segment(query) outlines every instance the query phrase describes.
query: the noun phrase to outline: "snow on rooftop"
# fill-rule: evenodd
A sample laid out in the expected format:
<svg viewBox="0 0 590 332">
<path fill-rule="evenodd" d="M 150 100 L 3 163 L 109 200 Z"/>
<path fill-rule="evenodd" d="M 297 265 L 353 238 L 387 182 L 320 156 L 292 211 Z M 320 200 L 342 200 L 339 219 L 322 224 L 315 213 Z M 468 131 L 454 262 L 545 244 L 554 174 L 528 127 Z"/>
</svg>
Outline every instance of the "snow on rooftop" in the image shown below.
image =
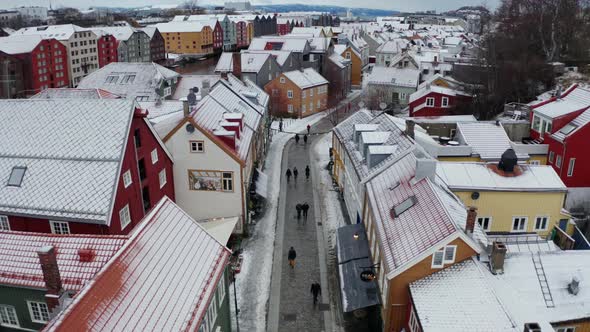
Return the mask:
<svg viewBox="0 0 590 332">
<path fill-rule="evenodd" d="M 13 55 L 18 54 L 30 53 L 36 48 L 43 39 L 40 35 L 12 35 L 7 37 L 0 37 L 0 52 Z"/>
<path fill-rule="evenodd" d="M 407 68 L 394 68 L 389 67 L 385 68 L 380 68 L 373 70 L 372 74 L 368 78 L 368 84 L 381 84 L 415 88 L 418 86 L 420 71 L 415 69 Z"/>
<path fill-rule="evenodd" d="M 101 270 L 92 283 L 87 286 L 77 295 L 72 304 L 63 311 L 46 326 L 45 331 L 77 331 L 90 329 L 110 331 L 147 330 L 172 331 L 198 330 L 216 290 L 227 264 L 231 252 L 209 234 L 195 221 L 168 198 L 163 198 L 144 219 L 129 241 L 111 261 Z"/>
<path fill-rule="evenodd" d="M 63 98 L 68 99 L 117 99 L 121 98 L 121 97 L 108 91 L 100 89 L 89 89 L 67 88 L 50 88 L 42 91 L 31 97 L 31 99 L 59 99 Z"/>
<path fill-rule="evenodd" d="M 159 23 L 154 26 L 162 33 L 166 33 L 189 32 L 201 32 L 206 25 L 201 22 L 193 21 L 186 21 L 182 22 L 177 22 Z"/>
<path fill-rule="evenodd" d="M 370 131 L 368 132 L 362 132 L 361 135 L 361 139 L 364 144 L 381 144 L 387 141 L 388 138 L 391 133 L 389 132 L 382 132 Z"/>
<path fill-rule="evenodd" d="M 302 71 L 298 70 L 282 73 L 286 77 L 300 88 L 303 89 L 317 86 L 321 85 L 328 84 L 327 80 L 313 69 L 311 68 L 307 68 Z"/>
<path fill-rule="evenodd" d="M 241 68 L 242 72 L 249 73 L 258 73 L 262 68 L 271 54 L 265 53 L 240 53 Z M 232 72 L 234 64 L 233 63 L 233 53 L 224 52 L 221 56 L 219 60 L 215 69 L 215 72 Z"/>
<path fill-rule="evenodd" d="M 457 132 L 456 137 L 459 142 L 468 145 L 472 148 L 474 153 L 478 154 L 482 160 L 499 160 L 505 151 L 512 148 L 510 139 L 502 126 L 491 123 L 482 122 L 468 123 L 457 123 Z M 528 159 L 528 154 L 517 154 L 519 159 Z"/>
<path fill-rule="evenodd" d="M 541 103 L 532 104 L 531 106 L 533 109 L 534 113 L 550 119 L 556 118 L 565 115 L 581 110 L 587 109 L 590 105 L 590 88 L 574 85 L 564 91 L 561 98 L 555 99 L 541 105 Z"/>
</svg>

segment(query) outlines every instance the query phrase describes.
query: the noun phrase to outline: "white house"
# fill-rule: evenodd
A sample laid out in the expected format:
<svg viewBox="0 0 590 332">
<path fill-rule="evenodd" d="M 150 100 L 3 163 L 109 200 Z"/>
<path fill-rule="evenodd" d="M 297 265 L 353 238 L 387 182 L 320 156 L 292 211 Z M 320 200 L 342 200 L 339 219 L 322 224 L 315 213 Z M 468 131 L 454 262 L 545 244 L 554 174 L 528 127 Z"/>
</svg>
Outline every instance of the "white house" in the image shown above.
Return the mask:
<svg viewBox="0 0 590 332">
<path fill-rule="evenodd" d="M 185 105 L 185 116 L 163 140 L 175 159 L 174 175 L 176 202 L 194 219 L 201 222 L 219 222 L 222 218 L 228 221 L 231 227 L 237 222 L 234 231 L 241 234 L 249 217 L 249 204 L 251 183 L 255 170 L 255 165 L 263 163 L 268 103 L 268 95 L 248 79 L 245 83 L 230 75 L 227 80 L 219 80 L 211 88 L 209 92 L 194 106 Z"/>
</svg>

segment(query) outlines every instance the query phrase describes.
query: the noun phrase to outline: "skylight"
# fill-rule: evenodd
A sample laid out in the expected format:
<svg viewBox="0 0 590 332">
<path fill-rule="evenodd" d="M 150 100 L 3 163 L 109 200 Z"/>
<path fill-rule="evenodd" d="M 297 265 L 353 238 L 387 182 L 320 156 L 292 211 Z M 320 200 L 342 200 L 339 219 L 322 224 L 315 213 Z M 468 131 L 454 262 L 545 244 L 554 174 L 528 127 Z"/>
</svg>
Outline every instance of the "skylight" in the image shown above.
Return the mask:
<svg viewBox="0 0 590 332">
<path fill-rule="evenodd" d="M 416 196 L 412 196 L 403 201 L 392 209 L 394 217 L 398 217 L 403 213 L 409 209 L 414 206 L 417 201 Z"/>
<path fill-rule="evenodd" d="M 10 176 L 8 180 L 7 186 L 13 186 L 20 187 L 25 173 L 26 171 L 26 167 L 19 166 L 15 166 L 12 170 Z"/>
<path fill-rule="evenodd" d="M 562 128 L 561 127 L 560 132 L 564 134 L 565 135 L 567 135 L 577 128 L 577 126 L 576 125 L 568 124 Z"/>
<path fill-rule="evenodd" d="M 113 83 L 113 84 L 117 83 L 118 79 L 118 76 L 114 76 L 110 75 L 112 76 L 107 76 L 106 81 L 106 83 Z"/>
</svg>

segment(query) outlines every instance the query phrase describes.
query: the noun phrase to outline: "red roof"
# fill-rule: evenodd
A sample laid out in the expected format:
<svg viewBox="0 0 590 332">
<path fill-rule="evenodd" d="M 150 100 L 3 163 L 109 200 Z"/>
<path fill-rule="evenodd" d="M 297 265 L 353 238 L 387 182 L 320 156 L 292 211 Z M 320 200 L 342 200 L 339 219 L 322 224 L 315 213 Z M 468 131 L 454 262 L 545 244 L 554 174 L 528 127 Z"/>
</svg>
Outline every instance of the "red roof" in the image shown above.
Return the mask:
<svg viewBox="0 0 590 332">
<path fill-rule="evenodd" d="M 218 283 L 228 262 L 230 251 L 210 235 L 196 222 L 168 198 L 164 197 L 149 213 L 120 252 L 98 274 L 94 281 L 80 292 L 69 307 L 48 324 L 44 331 L 86 331 L 91 330 L 114 331 L 164 331 L 197 330 L 208 308 L 210 301 L 214 298 Z"/>
<path fill-rule="evenodd" d="M 83 285 L 94 277 L 99 271 L 123 245 L 128 238 L 127 236 L 73 235 L 62 235 L 7 231 L 0 231 L 0 284 L 45 289 L 45 284 L 37 251 L 41 247 L 50 245 L 55 247 L 58 265 L 64 289 L 71 291 L 79 291 Z"/>
</svg>

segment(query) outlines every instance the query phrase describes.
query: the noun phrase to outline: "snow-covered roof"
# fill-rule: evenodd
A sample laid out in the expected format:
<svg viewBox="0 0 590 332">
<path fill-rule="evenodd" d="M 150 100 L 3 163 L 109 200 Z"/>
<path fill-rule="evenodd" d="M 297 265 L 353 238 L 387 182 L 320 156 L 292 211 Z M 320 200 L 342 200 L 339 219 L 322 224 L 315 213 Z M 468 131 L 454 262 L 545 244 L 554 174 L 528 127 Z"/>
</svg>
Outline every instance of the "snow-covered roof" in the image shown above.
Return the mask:
<svg viewBox="0 0 590 332">
<path fill-rule="evenodd" d="M 156 31 L 160 31 L 155 27 L 147 26 L 149 27 L 138 28 L 138 30 L 144 31 L 150 38 L 151 39 L 155 35 Z"/>
<path fill-rule="evenodd" d="M 420 71 L 415 69 L 407 68 L 392 68 L 388 67 L 386 68 L 380 68 L 373 70 L 372 74 L 368 78 L 368 84 L 381 84 L 398 86 L 414 88 L 418 87 Z"/>
<path fill-rule="evenodd" d="M 105 90 L 99 89 L 90 89 L 68 88 L 50 88 L 42 91 L 31 97 L 31 99 L 64 99 L 62 98 L 71 99 L 117 99 L 122 97 L 115 94 Z"/>
<path fill-rule="evenodd" d="M 497 164 L 492 164 L 469 162 L 439 162 L 437 166 L 437 173 L 451 189 L 458 190 L 515 191 L 557 191 L 566 192 L 567 188 L 558 175 L 551 166 L 541 165 L 533 165 L 521 164 L 517 166 L 520 171 L 505 177 L 497 171 Z"/>
<path fill-rule="evenodd" d="M 150 122 L 154 119 L 174 113 L 179 111 L 183 111 L 183 102 L 179 100 L 164 100 L 160 101 L 138 101 L 139 106 L 144 110 L 149 111 L 147 116 Z"/>
<path fill-rule="evenodd" d="M 199 90 L 198 94 L 202 93 L 202 88 L 205 81 L 209 81 L 209 87 L 213 86 L 217 81 L 222 78 L 218 75 L 183 75 L 180 77 L 175 90 L 173 94 L 172 99 L 179 100 L 187 96 L 192 88 L 197 87 Z"/>
<path fill-rule="evenodd" d="M 456 139 L 461 143 L 468 145 L 472 148 L 474 153 L 478 154 L 482 160 L 499 160 L 505 151 L 512 148 L 510 139 L 502 126 L 491 123 L 484 122 L 466 123 L 462 122 L 457 124 L 457 128 Z M 528 154 L 520 154 L 517 152 L 518 159 L 528 159 Z"/>
<path fill-rule="evenodd" d="M 202 22 L 192 21 L 186 21 L 182 22 L 177 22 L 159 23 L 154 26 L 162 33 L 190 32 L 201 32 L 205 26 Z"/>
<path fill-rule="evenodd" d="M 415 92 L 410 95 L 409 103 L 410 103 L 415 101 L 431 93 L 435 93 L 447 96 L 463 96 L 467 97 L 471 96 L 471 95 L 461 90 L 434 85 L 426 85 L 425 87 L 421 88 Z"/>
<path fill-rule="evenodd" d="M 445 116 L 429 116 L 411 117 L 411 119 L 418 123 L 448 123 L 471 122 L 477 122 L 477 119 L 472 115 L 449 115 Z"/>
<path fill-rule="evenodd" d="M 43 39 L 40 35 L 12 35 L 7 37 L 0 37 L 0 52 L 13 55 L 18 54 L 30 53 L 36 48 Z"/>
<path fill-rule="evenodd" d="M 317 86 L 326 84 L 330 83 L 327 80 L 312 68 L 306 68 L 302 70 L 304 71 L 298 70 L 283 73 L 284 76 L 300 88 L 303 89 Z"/>
<path fill-rule="evenodd" d="M 46 246 L 54 247 L 63 288 L 67 291 L 78 291 L 88 282 L 92 280 L 94 276 L 125 243 L 128 237 L 120 235 L 61 235 L 41 233 L 0 231 L 0 284 L 15 287 L 46 288 L 37 250 Z M 84 251 L 90 253 L 88 261 L 84 261 Z"/>
<path fill-rule="evenodd" d="M 335 52 L 330 55 L 329 60 L 337 66 L 342 69 L 346 67 L 346 65 L 350 63 L 350 60 L 346 59 L 339 54 Z"/>
<path fill-rule="evenodd" d="M 241 63 L 241 71 L 247 73 L 258 73 L 263 67 L 270 56 L 270 53 L 240 53 Z M 233 69 L 233 53 L 225 52 L 220 56 L 214 72 L 231 72 Z"/>
<path fill-rule="evenodd" d="M 286 38 L 276 37 L 264 36 L 262 37 L 253 38 L 249 46 L 248 50 L 266 50 L 269 43 L 277 45 L 281 47 L 275 50 L 296 52 L 297 53 L 301 53 L 309 49 L 309 42 L 307 38 Z"/>
<path fill-rule="evenodd" d="M 283 51 L 265 50 L 259 51 L 261 50 L 246 50 L 248 51 L 243 51 L 241 52 L 254 53 L 267 53 L 273 56 L 277 62 L 280 66 L 283 66 L 291 54 L 291 52 L 289 51 Z"/>
<path fill-rule="evenodd" d="M 533 108 L 534 113 L 545 117 L 551 119 L 555 118 L 581 110 L 587 109 L 590 105 L 590 88 L 574 85 L 564 91 L 561 98 L 553 98 L 546 102 L 537 103 L 530 106 Z"/>
<path fill-rule="evenodd" d="M 91 73 L 87 76 L 83 78 L 77 87 L 82 89 L 95 88 L 106 90 L 128 98 L 148 97 L 148 100 L 154 101 L 161 97 L 155 89 L 160 88 L 163 81 L 168 80 L 178 79 L 181 75 L 156 63 L 143 63 L 113 62 L 102 68 Z"/>
<path fill-rule="evenodd" d="M 392 53 L 396 54 L 401 52 L 408 47 L 408 40 L 404 39 L 393 39 L 395 40 L 391 40 L 387 41 L 378 47 L 376 51 L 378 54 L 381 53 Z"/>
<path fill-rule="evenodd" d="M 269 103 L 270 99 L 269 95 L 260 87 L 250 80 L 246 78 L 242 81 L 230 73 L 227 78 L 227 80 L 231 87 L 236 91 L 240 93 L 245 97 L 256 96 L 257 105 L 252 103 L 252 106 L 258 107 L 261 113 L 265 113 Z"/>
<path fill-rule="evenodd" d="M 230 256 L 230 251 L 210 235 L 193 219 L 169 199 L 165 196 L 144 219 L 127 243 L 107 265 L 102 268 L 95 280 L 80 291 L 71 304 L 46 326 L 45 331 L 77 331 L 89 329 L 111 331 L 140 330 L 180 331 L 189 330 L 194 331 L 198 330 L 210 304 L 214 299 L 219 282 L 223 282 L 222 277 Z"/>
<path fill-rule="evenodd" d="M 119 41 L 126 41 L 133 36 L 133 34 L 140 31 L 130 26 L 115 26 L 113 27 L 103 27 L 91 28 L 97 35 L 102 31 L 108 34 L 112 35 Z"/>
<path fill-rule="evenodd" d="M 584 277 L 590 275 L 590 252 L 582 250 L 543 252 L 538 254 L 524 253 L 507 254 L 504 263 L 504 273 L 495 275 L 490 272 L 487 262 L 474 260 L 467 260 L 412 283 L 410 289 L 414 305 L 424 331 L 440 331 L 441 327 L 448 326 L 454 331 L 492 330 L 497 331 L 522 331 L 525 323 L 535 322 L 539 324 L 543 330 L 553 331 L 551 324 L 590 318 L 590 289 Z M 550 291 L 554 306 L 548 307 L 545 300 L 541 277 L 545 280 Z M 574 277 L 580 279 L 579 291 L 576 296 L 568 291 L 568 286 Z M 539 276 L 532 257 L 541 262 L 544 275 Z"/>
<path fill-rule="evenodd" d="M 115 188 L 118 182 L 120 166 L 136 104 L 132 100 L 118 99 L 30 99 L 26 100 L 0 100 L 0 179 L 9 179 L 14 167 L 27 167 L 20 186 L 0 185 L 0 212 L 4 214 L 17 214 L 57 220 L 61 219 L 100 224 L 109 224 Z"/>
<path fill-rule="evenodd" d="M 57 25 L 43 26 L 22 28 L 16 31 L 15 31 L 14 35 L 39 35 L 46 39 L 68 40 L 74 33 L 79 32 L 88 32 L 93 33 L 90 29 L 81 27 L 71 24 L 64 24 L 62 25 Z"/>
</svg>

